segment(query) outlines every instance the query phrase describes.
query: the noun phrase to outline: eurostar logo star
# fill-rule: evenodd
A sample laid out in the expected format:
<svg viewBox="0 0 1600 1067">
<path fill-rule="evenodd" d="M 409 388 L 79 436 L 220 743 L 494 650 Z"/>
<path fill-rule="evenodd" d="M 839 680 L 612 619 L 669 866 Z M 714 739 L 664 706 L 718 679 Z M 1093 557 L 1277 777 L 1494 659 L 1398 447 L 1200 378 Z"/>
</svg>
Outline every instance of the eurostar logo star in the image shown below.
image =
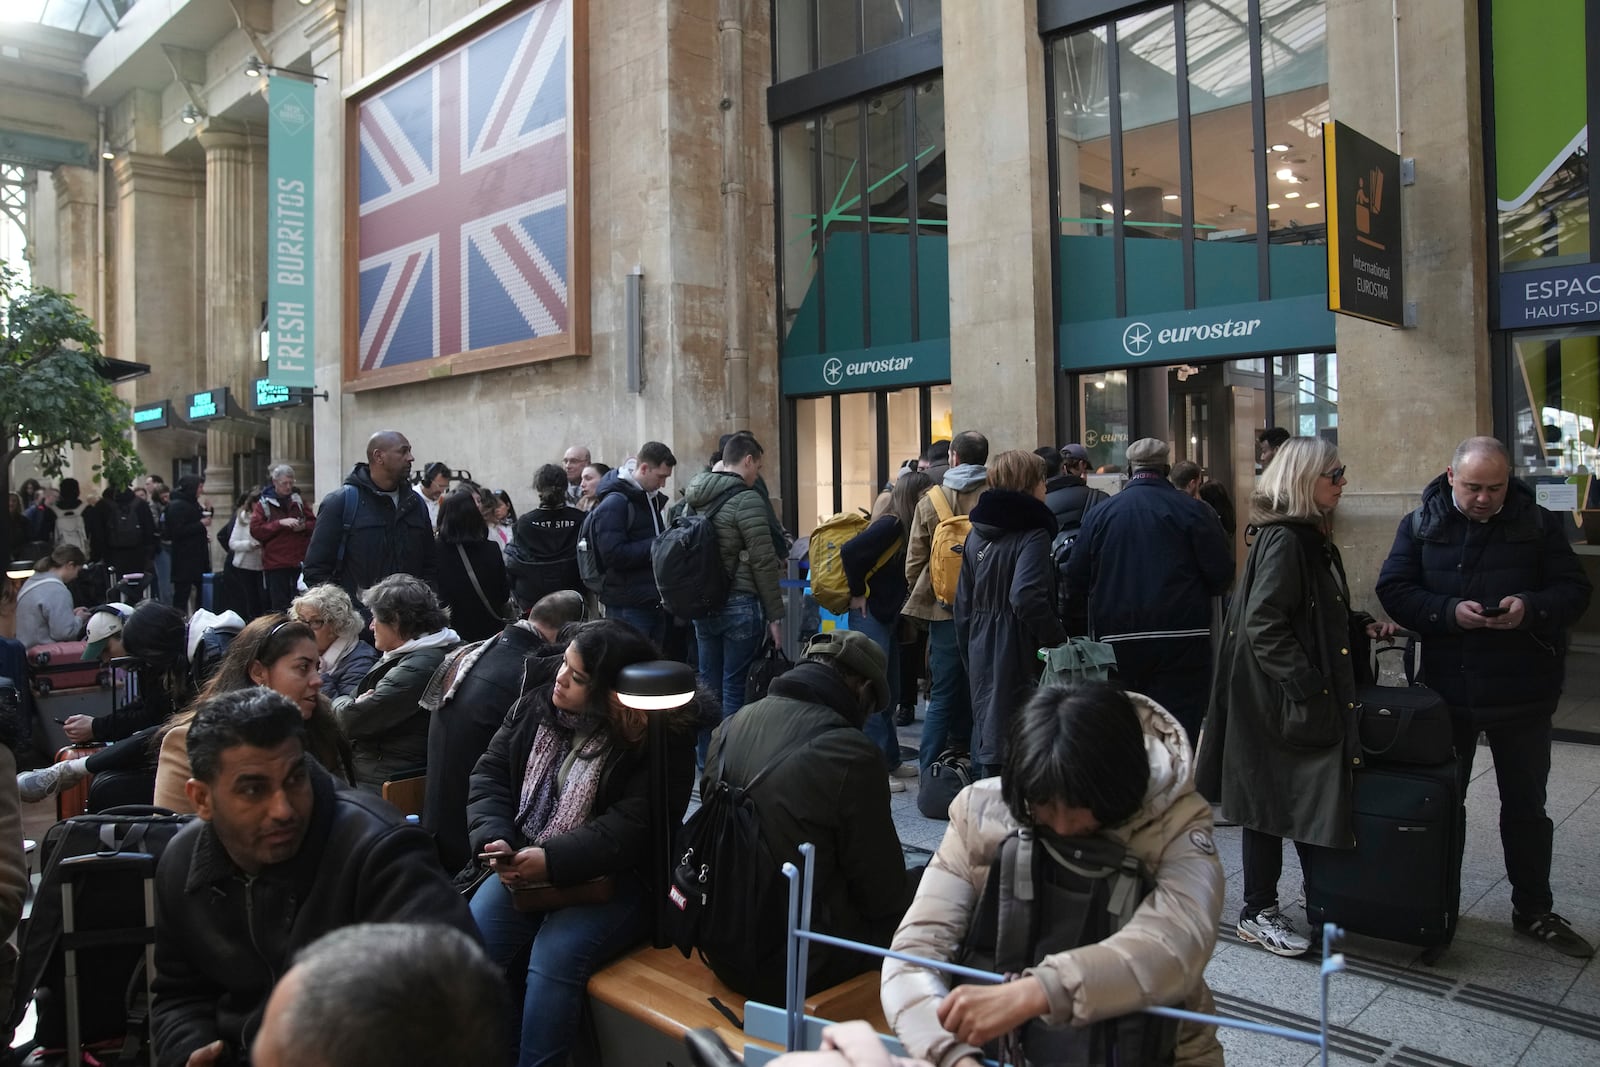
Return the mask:
<svg viewBox="0 0 1600 1067">
<path fill-rule="evenodd" d="M 1125 329 L 1122 339 L 1123 347 L 1128 354 L 1135 357 L 1139 357 L 1148 353 L 1152 345 L 1152 330 L 1148 325 L 1142 322 L 1134 322 Z"/>
<path fill-rule="evenodd" d="M 838 385 L 843 378 L 843 364 L 839 358 L 830 358 L 825 363 L 822 371 L 825 382 L 830 385 Z"/>
</svg>

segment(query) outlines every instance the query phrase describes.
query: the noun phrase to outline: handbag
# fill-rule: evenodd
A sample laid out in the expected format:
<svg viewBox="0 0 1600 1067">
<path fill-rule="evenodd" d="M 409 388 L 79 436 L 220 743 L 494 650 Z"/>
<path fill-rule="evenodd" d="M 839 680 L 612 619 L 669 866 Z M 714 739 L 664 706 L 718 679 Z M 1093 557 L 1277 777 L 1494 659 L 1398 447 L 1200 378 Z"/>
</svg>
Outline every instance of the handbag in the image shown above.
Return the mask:
<svg viewBox="0 0 1600 1067">
<path fill-rule="evenodd" d="M 614 876 L 604 875 L 574 885 L 560 886 L 549 883 L 538 883 L 508 888 L 512 896 L 513 906 L 519 912 L 543 913 L 570 907 L 603 904 L 611 901 L 615 890 Z"/>
<path fill-rule="evenodd" d="M 1403 644 L 1379 649 L 1377 655 L 1398 651 L 1402 654 L 1406 685 L 1401 687 L 1364 683 L 1357 685 L 1357 717 L 1361 746 L 1367 759 L 1382 764 L 1392 763 L 1433 766 L 1448 762 L 1454 754 L 1450 709 L 1440 694 L 1416 680 L 1415 655 L 1416 634 L 1406 634 Z"/>
<path fill-rule="evenodd" d="M 917 799 L 918 810 L 924 817 L 940 820 L 949 820 L 949 807 L 959 792 L 973 782 L 972 762 L 965 751 L 952 748 L 944 751 L 927 767 L 921 771 Z"/>
<path fill-rule="evenodd" d="M 481 602 L 491 616 L 503 620 L 508 620 L 510 616 L 503 605 L 499 610 L 494 607 L 485 593 L 470 563 L 461 543 L 457 543 L 456 547 L 469 581 Z"/>
<path fill-rule="evenodd" d="M 773 644 L 769 635 L 763 638 L 763 642 L 748 672 L 745 689 L 745 704 L 752 703 L 763 698 L 767 695 L 773 680 L 793 668 L 794 664 L 780 647 Z"/>
<path fill-rule="evenodd" d="M 1066 643 L 1050 649 L 1040 649 L 1038 655 L 1045 663 L 1040 680 L 1040 686 L 1064 686 L 1083 681 L 1107 681 L 1109 669 L 1116 666 L 1116 650 L 1111 644 L 1078 637 L 1069 637 Z"/>
</svg>

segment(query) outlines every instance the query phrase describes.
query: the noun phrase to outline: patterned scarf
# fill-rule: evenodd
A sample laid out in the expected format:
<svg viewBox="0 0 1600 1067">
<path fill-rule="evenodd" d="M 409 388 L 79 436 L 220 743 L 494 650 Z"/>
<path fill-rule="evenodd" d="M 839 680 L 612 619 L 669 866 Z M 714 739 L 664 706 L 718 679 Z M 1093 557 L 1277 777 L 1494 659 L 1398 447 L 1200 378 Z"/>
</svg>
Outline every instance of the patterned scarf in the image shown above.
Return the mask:
<svg viewBox="0 0 1600 1067">
<path fill-rule="evenodd" d="M 564 788 L 558 790 L 557 779 L 561 768 L 572 751 L 577 730 L 585 718 L 551 706 L 552 720 L 541 722 L 532 745 L 523 778 L 516 822 L 526 839 L 535 845 L 576 828 L 587 819 L 597 793 L 604 757 L 611 746 L 605 729 L 598 730 L 583 744 L 567 776 Z"/>
</svg>

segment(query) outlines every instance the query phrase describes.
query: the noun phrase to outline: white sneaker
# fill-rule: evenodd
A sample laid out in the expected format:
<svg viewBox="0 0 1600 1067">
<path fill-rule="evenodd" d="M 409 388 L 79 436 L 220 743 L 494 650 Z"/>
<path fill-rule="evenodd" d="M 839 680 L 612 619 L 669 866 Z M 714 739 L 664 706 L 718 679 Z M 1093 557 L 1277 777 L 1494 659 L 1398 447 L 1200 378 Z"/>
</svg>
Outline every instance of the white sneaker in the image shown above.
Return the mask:
<svg viewBox="0 0 1600 1067">
<path fill-rule="evenodd" d="M 1303 955 L 1310 950 L 1310 940 L 1298 933 L 1277 906 L 1261 910 L 1255 917 L 1246 918 L 1241 916 L 1237 926 L 1237 933 L 1241 940 L 1258 945 L 1279 956 L 1294 957 Z"/>
<path fill-rule="evenodd" d="M 888 776 L 888 784 L 889 792 L 894 793 L 902 793 L 906 791 L 906 783 L 903 779 L 892 776 Z"/>
<path fill-rule="evenodd" d="M 79 760 L 70 760 L 53 764 L 41 769 L 22 773 L 17 776 L 17 783 L 20 799 L 25 802 L 34 802 L 42 800 L 75 784 L 88 775 L 87 770 L 81 767 Z"/>
</svg>

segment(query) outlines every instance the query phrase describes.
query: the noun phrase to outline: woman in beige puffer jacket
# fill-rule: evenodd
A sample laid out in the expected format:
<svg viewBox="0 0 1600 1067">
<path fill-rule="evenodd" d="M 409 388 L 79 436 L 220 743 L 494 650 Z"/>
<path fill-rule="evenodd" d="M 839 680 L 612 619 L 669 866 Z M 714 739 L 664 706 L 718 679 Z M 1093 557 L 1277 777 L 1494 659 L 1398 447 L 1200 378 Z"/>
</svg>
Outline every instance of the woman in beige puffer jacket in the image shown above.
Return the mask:
<svg viewBox="0 0 1600 1067">
<path fill-rule="evenodd" d="M 1066 836 L 1099 832 L 1125 843 L 1154 876 L 1155 886 L 1123 929 L 1100 942 L 1048 956 L 1017 980 L 998 987 L 962 986 L 951 992 L 945 975 L 895 960 L 885 960 L 880 991 L 886 1017 L 908 1052 L 939 1067 L 969 1067 L 982 1061 L 980 1045 L 1036 1017 L 1049 1024 L 1087 1024 L 1160 1004 L 1210 1012 L 1214 1003 L 1202 975 L 1214 947 L 1224 892 L 1224 875 L 1215 853 L 1211 808 L 1192 788 L 1192 754 L 1181 725 L 1147 697 L 1092 683 L 1067 691 L 1043 689 L 1016 718 L 1012 738 L 1031 733 L 1026 746 L 1012 742 L 1002 778 L 980 781 L 959 794 L 950 809 L 950 826 L 892 943 L 893 950 L 939 960 L 955 960 L 1000 844 L 1020 824 L 1012 809 L 1027 810 L 1033 822 Z M 1132 817 L 1103 828 L 1090 809 L 1103 807 L 1120 784 L 1116 757 L 1099 751 L 1091 763 L 1072 759 L 1073 719 L 1127 710 L 1130 700 L 1142 733 L 1149 778 Z M 1224 1057 L 1213 1026 L 1180 1023 L 1176 1064 L 1220 1067 Z M 1054 796 L 1027 796 L 1028 782 L 1058 782 Z M 1123 759 L 1138 759 L 1124 744 Z"/>
</svg>

